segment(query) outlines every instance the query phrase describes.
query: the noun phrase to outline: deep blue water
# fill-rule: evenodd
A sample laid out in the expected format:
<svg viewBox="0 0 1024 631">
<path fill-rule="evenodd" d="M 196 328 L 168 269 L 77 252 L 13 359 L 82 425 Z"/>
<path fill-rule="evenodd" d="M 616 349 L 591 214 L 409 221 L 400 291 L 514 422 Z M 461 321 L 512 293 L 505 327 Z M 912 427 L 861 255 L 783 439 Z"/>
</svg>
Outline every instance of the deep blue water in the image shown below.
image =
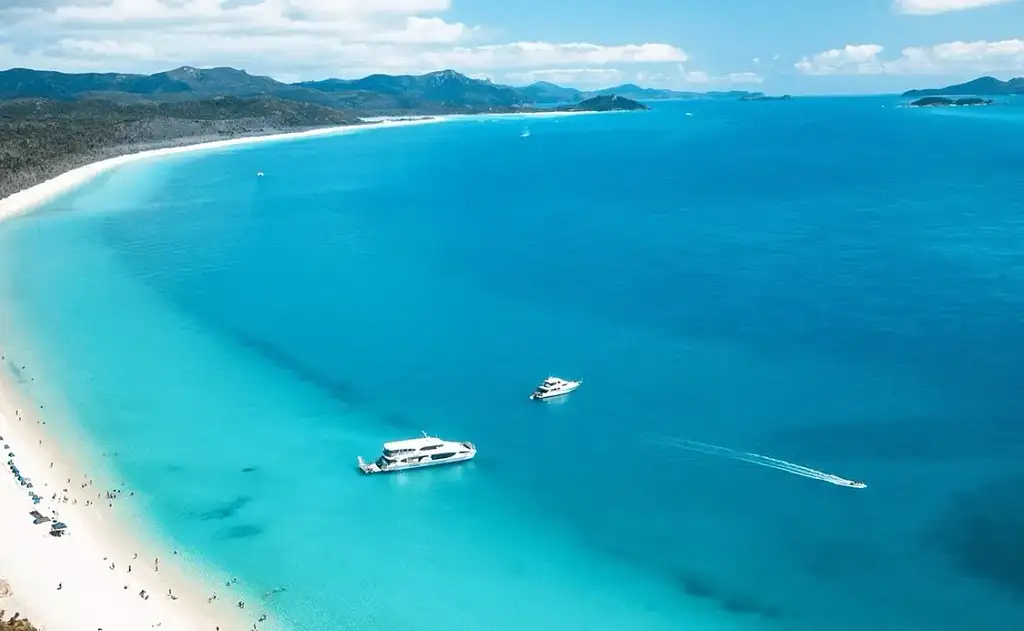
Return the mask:
<svg viewBox="0 0 1024 631">
<path fill-rule="evenodd" d="M 810 98 L 784 102 L 659 103 L 652 112 L 543 119 L 476 119 L 187 155 L 126 166 L 31 215 L 0 226 L 1 346 L 39 377 L 30 388 L 107 452 L 166 537 L 259 590 L 287 586 L 273 606 L 298 628 L 370 630 L 414 624 L 425 631 L 468 629 L 1006 630 L 1024 628 L 1024 180 L 1024 113 L 1017 108 L 946 112 L 895 108 L 890 98 Z M 476 442 L 481 454 L 470 464 L 366 479 L 353 472 L 355 455 L 373 456 L 382 442 L 422 431 Z M 757 452 L 869 483 L 859 491 L 671 446 L 686 439 Z M 525 395 L 548 373 L 585 379 L 584 387 L 559 404 L 530 404 Z"/>
</svg>

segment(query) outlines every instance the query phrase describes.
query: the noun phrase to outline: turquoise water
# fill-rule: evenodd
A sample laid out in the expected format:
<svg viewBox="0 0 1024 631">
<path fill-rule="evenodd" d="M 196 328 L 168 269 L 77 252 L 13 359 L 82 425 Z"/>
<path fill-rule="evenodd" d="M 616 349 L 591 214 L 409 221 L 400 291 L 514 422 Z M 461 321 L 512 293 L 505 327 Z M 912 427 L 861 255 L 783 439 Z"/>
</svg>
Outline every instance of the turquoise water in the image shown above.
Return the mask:
<svg viewBox="0 0 1024 631">
<path fill-rule="evenodd" d="M 162 534 L 261 593 L 279 587 L 273 608 L 299 629 L 471 629 L 910 630 L 1011 630 L 1024 625 L 1024 442 L 1021 350 L 1024 346 L 1024 144 L 1024 113 L 1017 109 L 947 113 L 893 108 L 891 99 L 807 99 L 788 102 L 659 104 L 652 112 L 544 119 L 476 119 L 179 156 L 111 172 L 37 213 L 0 225 L 0 346 L 36 380 L 25 385 L 108 454 Z M 480 456 L 467 465 L 364 478 L 353 470 L 355 455 L 374 456 L 383 442 L 422 431 L 476 442 Z M 695 440 L 768 455 L 868 483 L 862 492 L 672 446 L 678 440 Z M 585 379 L 585 386 L 561 403 L 531 404 L 525 396 L 548 373 Z"/>
</svg>

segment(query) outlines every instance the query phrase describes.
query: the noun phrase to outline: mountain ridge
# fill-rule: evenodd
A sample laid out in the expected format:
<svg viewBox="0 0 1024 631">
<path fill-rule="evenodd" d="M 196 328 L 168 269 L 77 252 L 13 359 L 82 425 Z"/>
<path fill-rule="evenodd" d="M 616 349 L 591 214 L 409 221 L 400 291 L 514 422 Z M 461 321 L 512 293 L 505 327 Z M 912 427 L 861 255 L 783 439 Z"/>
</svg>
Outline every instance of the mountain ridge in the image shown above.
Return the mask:
<svg viewBox="0 0 1024 631">
<path fill-rule="evenodd" d="M 905 97 L 954 96 L 993 96 L 1024 95 L 1024 77 L 1016 77 L 1005 81 L 989 76 L 984 76 L 963 83 L 951 85 L 940 88 L 917 89 L 905 91 L 901 96 Z"/>
<path fill-rule="evenodd" d="M 519 87 L 497 84 L 485 79 L 474 79 L 449 69 L 418 75 L 375 74 L 356 79 L 327 78 L 322 80 L 288 83 L 229 67 L 202 68 L 183 66 L 149 75 L 124 73 L 66 73 L 18 68 L 0 71 L 0 100 L 23 98 L 44 98 L 58 100 L 101 98 L 125 103 L 186 101 L 228 96 L 243 98 L 279 98 L 350 110 L 383 113 L 411 110 L 473 110 L 486 111 L 583 101 L 598 96 L 619 96 L 635 100 L 656 100 L 690 98 L 735 98 L 763 94 L 759 92 L 735 91 L 699 93 L 652 88 L 629 84 L 588 91 L 541 82 Z"/>
</svg>

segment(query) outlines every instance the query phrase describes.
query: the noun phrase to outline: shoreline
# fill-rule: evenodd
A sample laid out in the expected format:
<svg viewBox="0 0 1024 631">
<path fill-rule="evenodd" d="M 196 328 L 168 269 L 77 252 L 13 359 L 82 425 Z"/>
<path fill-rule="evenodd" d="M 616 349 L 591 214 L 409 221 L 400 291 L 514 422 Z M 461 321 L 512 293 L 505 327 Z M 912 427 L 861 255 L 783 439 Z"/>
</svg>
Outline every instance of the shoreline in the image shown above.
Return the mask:
<svg viewBox="0 0 1024 631">
<path fill-rule="evenodd" d="M 132 491 L 108 477 L 109 468 L 89 446 L 62 443 L 70 438 L 46 426 L 44 410 L 22 389 L 10 367 L 19 367 L 4 349 L 0 349 L 0 447 L 5 445 L 0 484 L 0 581 L 5 581 L 11 592 L 0 600 L 8 618 L 17 613 L 42 631 L 137 631 L 150 628 L 172 631 L 273 631 L 289 628 L 260 607 L 265 603 L 218 568 L 206 566 L 201 558 L 192 563 L 167 546 L 174 543 L 144 536 L 152 524 L 130 506 Z M 383 120 L 360 125 L 333 126 L 301 131 L 248 136 L 138 151 L 94 162 L 60 174 L 0 200 L 0 222 L 21 216 L 121 165 L 164 156 L 238 146 L 459 120 L 569 116 L 593 112 L 533 112 L 468 116 L 438 116 Z M 50 537 L 48 524 L 33 524 L 32 509 L 67 523 L 70 536 Z M 10 459 L 43 499 L 34 506 L 27 487 L 20 484 L 6 462 Z"/>
<path fill-rule="evenodd" d="M 118 166 L 143 160 L 187 153 L 269 142 L 295 140 L 314 137 L 348 134 L 380 129 L 402 127 L 460 120 L 482 120 L 508 118 L 550 118 L 604 113 L 591 111 L 565 112 L 544 111 L 494 114 L 446 115 L 400 118 L 368 119 L 362 124 L 330 126 L 299 131 L 249 135 L 233 138 L 199 142 L 138 151 L 100 160 L 72 169 L 0 199 L 0 222 L 28 212 L 58 196 L 69 192 L 99 175 Z"/>
<path fill-rule="evenodd" d="M 62 443 L 52 435 L 39 404 L 22 391 L 8 366 L 17 366 L 4 349 L 0 367 L 0 443 L 3 448 L 3 470 L 0 474 L 0 577 L 9 592 L 0 598 L 0 606 L 8 619 L 16 613 L 42 631 L 138 631 L 149 628 L 171 631 L 267 631 L 288 628 L 259 607 L 263 603 L 227 576 L 219 568 L 191 565 L 162 541 L 149 540 L 142 534 L 149 525 L 128 507 L 132 492 L 108 478 L 106 469 L 88 448 Z M 370 124 L 335 126 L 287 133 L 256 135 L 140 151 L 101 160 L 67 171 L 0 200 L 0 222 L 24 215 L 110 170 L 137 161 L 185 153 L 262 143 L 440 122 L 447 117 L 434 117 L 411 120 L 388 120 Z M 32 509 L 67 524 L 70 535 L 57 538 L 49 535 L 49 523 L 33 524 Z M 34 505 L 27 487 L 19 484 L 7 462 L 12 462 L 43 499 Z"/>
<path fill-rule="evenodd" d="M 393 120 L 357 125 L 340 125 L 300 131 L 247 136 L 133 152 L 101 160 L 73 169 L 0 199 L 0 222 L 28 212 L 60 195 L 67 193 L 105 172 L 122 165 L 148 159 L 193 152 L 269 142 L 352 133 L 364 130 L 390 128 L 441 122 L 450 118 L 440 116 L 411 120 Z"/>
<path fill-rule="evenodd" d="M 17 613 L 42 631 L 133 631 L 154 627 L 171 631 L 258 629 L 262 631 L 284 628 L 276 621 L 266 617 L 254 600 L 235 585 L 217 587 L 210 578 L 187 566 L 185 557 L 139 534 L 150 524 L 142 523 L 127 505 L 135 493 L 106 479 L 106 471 L 91 472 L 82 453 L 69 457 L 65 446 L 50 437 L 42 411 L 22 393 L 6 367 L 11 359 L 5 352 L 0 377 L 0 433 L 5 465 L 0 478 L 0 580 L 6 581 L 11 593 L 0 600 L 8 618 Z M 67 524 L 69 535 L 53 538 L 49 533 L 50 522 L 34 525 L 31 510 Z M 32 489 L 18 483 L 8 464 L 10 460 L 32 485 Z M 28 493 L 36 492 L 42 499 L 35 505 Z M 236 607 L 239 599 L 249 603 L 247 610 Z M 219 592 L 217 600 L 209 601 L 211 594 Z"/>
</svg>

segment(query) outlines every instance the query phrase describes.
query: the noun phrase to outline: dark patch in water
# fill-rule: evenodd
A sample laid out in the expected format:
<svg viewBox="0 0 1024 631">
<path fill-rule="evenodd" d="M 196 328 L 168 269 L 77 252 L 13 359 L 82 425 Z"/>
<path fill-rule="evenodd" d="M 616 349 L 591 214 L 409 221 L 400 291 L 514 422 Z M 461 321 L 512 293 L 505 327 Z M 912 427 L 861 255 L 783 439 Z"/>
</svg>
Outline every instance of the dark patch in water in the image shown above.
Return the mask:
<svg viewBox="0 0 1024 631">
<path fill-rule="evenodd" d="M 953 497 L 924 530 L 921 540 L 925 547 L 938 551 L 960 570 L 998 585 L 1019 597 L 1024 597 L 1024 475 L 1017 474 L 986 482 Z"/>
<path fill-rule="evenodd" d="M 244 473 L 250 473 L 256 471 L 256 467 L 246 467 L 242 469 L 243 474 Z"/>
<path fill-rule="evenodd" d="M 200 515 L 201 519 L 205 521 L 216 520 L 221 520 L 228 519 L 234 516 L 246 505 L 252 500 L 249 496 L 239 496 L 233 500 L 219 507 L 206 512 Z"/>
<path fill-rule="evenodd" d="M 18 383 L 27 383 L 28 380 L 22 368 L 18 367 L 14 361 L 5 357 L 4 359 L 7 369 Z"/>
<path fill-rule="evenodd" d="M 692 575 L 681 575 L 678 577 L 683 590 L 690 595 L 699 598 L 715 598 L 716 592 L 715 588 L 712 583 L 703 578 Z"/>
<path fill-rule="evenodd" d="M 331 377 L 293 357 L 273 344 L 255 337 L 227 327 L 222 327 L 221 330 L 228 335 L 238 344 L 257 353 L 275 365 L 294 374 L 300 379 L 322 390 L 337 400 L 348 405 L 365 405 L 367 401 L 354 386 L 346 382 Z"/>
<path fill-rule="evenodd" d="M 737 597 L 734 595 L 725 595 L 720 602 L 723 609 L 729 612 L 739 614 L 752 614 L 759 613 L 757 606 L 752 601 Z"/>
<path fill-rule="evenodd" d="M 261 535 L 264 531 L 262 527 L 249 524 L 245 524 L 231 527 L 219 532 L 217 538 L 223 540 L 230 540 L 250 538 Z"/>
<path fill-rule="evenodd" d="M 179 465 L 171 464 L 167 464 L 169 465 L 165 465 L 165 469 L 169 472 L 179 472 L 183 470 L 183 467 Z"/>
<path fill-rule="evenodd" d="M 690 572 L 676 573 L 676 578 L 685 593 L 693 597 L 712 601 L 725 611 L 735 614 L 744 615 L 757 615 L 773 620 L 779 620 L 786 617 L 782 609 L 774 605 L 763 602 L 746 594 L 723 587 L 707 577 Z"/>
<path fill-rule="evenodd" d="M 885 573 L 894 563 L 891 551 L 868 540 L 846 538 L 807 539 L 788 544 L 788 556 L 796 567 L 817 579 L 838 580 L 851 579 L 874 573 Z"/>
<path fill-rule="evenodd" d="M 397 412 L 385 412 L 381 415 L 380 420 L 397 428 L 406 429 L 415 429 L 415 431 L 423 431 L 419 428 L 414 428 L 412 423 L 403 415 Z"/>
</svg>

